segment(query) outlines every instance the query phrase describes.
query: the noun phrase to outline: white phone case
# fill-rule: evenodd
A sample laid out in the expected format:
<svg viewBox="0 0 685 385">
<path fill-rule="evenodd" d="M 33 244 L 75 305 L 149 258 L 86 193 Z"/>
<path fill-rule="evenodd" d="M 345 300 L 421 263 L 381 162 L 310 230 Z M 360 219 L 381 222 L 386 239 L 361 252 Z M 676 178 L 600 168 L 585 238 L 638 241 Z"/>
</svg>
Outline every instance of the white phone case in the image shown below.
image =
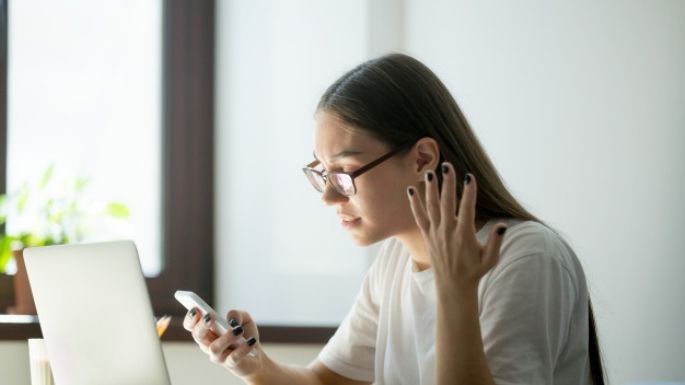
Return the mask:
<svg viewBox="0 0 685 385">
<path fill-rule="evenodd" d="M 218 313 L 201 298 L 198 295 L 191 291 L 176 290 L 174 297 L 188 310 L 195 308 L 200 309 L 204 315 L 207 314 L 211 314 L 215 322 L 216 327 L 221 334 L 226 333 L 229 327 L 224 317 L 218 315 Z"/>
</svg>

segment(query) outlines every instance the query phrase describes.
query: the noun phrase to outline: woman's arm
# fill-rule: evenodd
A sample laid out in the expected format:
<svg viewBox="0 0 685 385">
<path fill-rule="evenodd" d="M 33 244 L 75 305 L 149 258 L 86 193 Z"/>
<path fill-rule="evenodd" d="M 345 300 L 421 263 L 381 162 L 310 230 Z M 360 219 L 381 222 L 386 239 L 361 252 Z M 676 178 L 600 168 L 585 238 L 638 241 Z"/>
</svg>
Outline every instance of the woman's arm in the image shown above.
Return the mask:
<svg viewBox="0 0 685 385">
<path fill-rule="evenodd" d="M 475 290 L 473 293 L 461 293 L 457 295 L 447 296 L 438 299 L 436 323 L 436 348 L 438 384 L 451 384 L 496 385 L 487 364 L 479 323 L 477 294 Z"/>
<path fill-rule="evenodd" d="M 258 332 L 257 327 L 248 313 L 230 310 L 226 318 L 234 329 L 220 336 L 214 332 L 211 316 L 205 319 L 194 309 L 189 311 L 184 321 L 184 327 L 191 332 L 194 339 L 202 351 L 206 353 L 211 361 L 226 368 L 250 385 L 288 385 L 292 384 L 313 385 L 368 385 L 368 383 L 351 380 L 332 371 L 317 360 L 307 367 L 281 364 L 274 361 L 262 350 L 258 340 Z M 237 343 L 243 337 L 252 343 Z"/>
<path fill-rule="evenodd" d="M 265 364 L 264 370 L 250 377 L 244 378 L 247 383 L 251 385 L 280 385 L 293 384 L 316 385 L 369 385 L 369 383 L 352 380 L 336 373 L 329 369 L 319 361 L 315 361 L 308 367 L 279 364 L 265 356 L 263 357 L 269 362 Z"/>
<path fill-rule="evenodd" d="M 456 213 L 456 176 L 452 164 L 446 163 L 442 165 L 443 182 L 442 191 L 438 192 L 437 179 L 430 170 L 426 175 L 425 204 L 413 187 L 408 187 L 409 199 L 414 216 L 423 236 L 435 272 L 437 298 L 436 340 L 437 384 L 495 385 L 486 360 L 479 324 L 477 294 L 478 282 L 497 262 L 503 234 L 506 229 L 505 224 L 494 225 L 486 245 L 481 245 L 476 238 L 475 216 L 477 187 L 475 177 L 467 174 L 459 207 L 459 217 Z"/>
</svg>

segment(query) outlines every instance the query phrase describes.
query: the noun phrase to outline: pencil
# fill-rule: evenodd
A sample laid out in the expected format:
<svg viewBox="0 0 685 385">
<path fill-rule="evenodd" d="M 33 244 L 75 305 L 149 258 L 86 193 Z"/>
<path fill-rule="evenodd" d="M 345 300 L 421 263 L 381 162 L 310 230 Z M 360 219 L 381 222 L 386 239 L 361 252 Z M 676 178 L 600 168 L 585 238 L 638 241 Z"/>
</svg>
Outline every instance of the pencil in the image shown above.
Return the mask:
<svg viewBox="0 0 685 385">
<path fill-rule="evenodd" d="M 164 315 L 164 316 L 158 319 L 156 323 L 156 328 L 158 336 L 161 338 L 163 334 L 164 334 L 168 327 L 172 318 L 172 317 L 168 315 Z"/>
</svg>

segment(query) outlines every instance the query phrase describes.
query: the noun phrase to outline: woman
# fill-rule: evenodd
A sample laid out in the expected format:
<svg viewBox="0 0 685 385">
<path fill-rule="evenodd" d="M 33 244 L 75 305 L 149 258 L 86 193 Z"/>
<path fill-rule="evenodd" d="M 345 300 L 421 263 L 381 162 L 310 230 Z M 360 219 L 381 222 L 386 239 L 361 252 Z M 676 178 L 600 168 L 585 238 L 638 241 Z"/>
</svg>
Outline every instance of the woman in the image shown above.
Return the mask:
<svg viewBox="0 0 685 385">
<path fill-rule="evenodd" d="M 604 380 L 584 273 L 574 253 L 556 233 L 527 211 L 509 193 L 450 93 L 433 72 L 416 60 L 406 55 L 392 54 L 364 63 L 342 76 L 322 96 L 315 115 L 316 120 L 314 161 L 303 170 L 326 204 L 333 206 L 357 244 L 364 246 L 384 240 L 381 252 L 370 268 L 351 311 L 315 361 L 307 367 L 286 366 L 272 361 L 259 346 L 257 327 L 247 312 L 231 310 L 227 316 L 234 331 L 219 337 L 212 330 L 214 320 L 191 310 L 183 323 L 212 361 L 224 365 L 249 384 L 548 384 L 604 384 Z M 249 343 L 236 343 L 244 336 Z"/>
</svg>

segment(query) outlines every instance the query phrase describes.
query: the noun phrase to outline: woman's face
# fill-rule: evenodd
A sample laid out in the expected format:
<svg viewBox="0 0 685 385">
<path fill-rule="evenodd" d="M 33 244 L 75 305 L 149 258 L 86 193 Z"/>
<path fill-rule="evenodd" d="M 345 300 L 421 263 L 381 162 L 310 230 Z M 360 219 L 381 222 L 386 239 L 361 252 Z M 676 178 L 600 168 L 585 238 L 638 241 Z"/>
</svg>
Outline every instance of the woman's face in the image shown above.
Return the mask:
<svg viewBox="0 0 685 385">
<path fill-rule="evenodd" d="M 357 244 L 363 246 L 416 229 L 406 192 L 407 185 L 416 185 L 416 175 L 413 171 L 411 154 L 401 154 L 393 156 L 354 179 L 356 194 L 349 197 L 341 195 L 328 183 L 322 196 L 323 202 L 334 207 L 341 220 L 341 226 L 348 230 Z M 393 150 L 364 131 L 349 126 L 334 114 L 320 110 L 316 115 L 315 144 L 315 156 L 320 162 L 319 166 L 328 172 L 337 171 L 352 172 Z"/>
</svg>

